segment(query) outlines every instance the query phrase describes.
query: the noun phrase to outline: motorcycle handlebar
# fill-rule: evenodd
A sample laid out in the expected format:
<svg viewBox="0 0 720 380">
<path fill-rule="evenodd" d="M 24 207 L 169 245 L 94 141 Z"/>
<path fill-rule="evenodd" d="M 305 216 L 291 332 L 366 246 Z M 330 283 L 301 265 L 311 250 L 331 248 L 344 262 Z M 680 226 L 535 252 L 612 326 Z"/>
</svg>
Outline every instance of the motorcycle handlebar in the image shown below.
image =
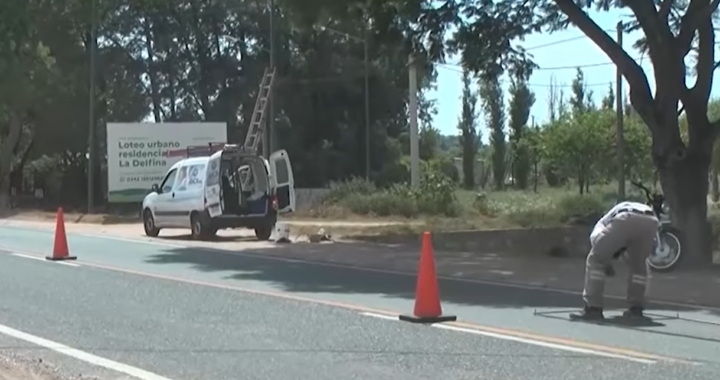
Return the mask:
<svg viewBox="0 0 720 380">
<path fill-rule="evenodd" d="M 638 182 L 634 181 L 631 181 L 631 184 L 640 189 L 643 190 L 648 200 L 652 199 L 652 192 L 642 184 Z"/>
<path fill-rule="evenodd" d="M 664 197 L 659 194 L 655 194 L 642 184 L 642 183 L 634 181 L 630 181 L 634 186 L 644 191 L 649 205 L 651 205 L 657 214 L 660 214 L 664 212 L 662 209 L 662 205 L 664 202 Z"/>
</svg>

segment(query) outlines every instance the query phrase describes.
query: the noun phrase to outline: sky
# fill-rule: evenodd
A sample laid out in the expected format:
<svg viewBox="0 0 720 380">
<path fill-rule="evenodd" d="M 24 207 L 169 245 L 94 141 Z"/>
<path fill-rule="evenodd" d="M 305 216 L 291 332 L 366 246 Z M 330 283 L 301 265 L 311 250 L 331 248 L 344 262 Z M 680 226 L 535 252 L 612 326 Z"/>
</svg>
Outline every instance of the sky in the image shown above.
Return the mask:
<svg viewBox="0 0 720 380">
<path fill-rule="evenodd" d="M 576 67 L 581 66 L 588 89 L 594 92 L 593 99 L 597 105 L 607 93 L 609 85 L 615 86 L 615 67 L 601 49 L 599 48 L 577 28 L 571 27 L 563 31 L 530 35 L 520 42 L 534 57 L 534 62 L 540 67 L 533 74 L 529 81 L 530 88 L 535 93 L 536 101 L 531 111 L 531 115 L 539 125 L 548 119 L 548 97 L 550 80 L 554 77 L 555 82 L 565 93 L 564 98 L 567 99 L 571 91 L 570 86 L 576 75 Z M 435 99 L 438 112 L 432 124 L 445 135 L 457 135 L 457 124 L 461 109 L 462 83 L 462 70 L 458 65 L 460 57 L 450 57 L 446 64 L 438 66 L 437 89 L 428 93 L 429 99 Z M 623 35 L 623 44 L 630 55 L 643 67 L 654 91 L 654 84 L 652 66 L 646 55 L 642 60 L 642 54 L 632 48 L 632 44 L 642 36 L 642 32 L 639 31 Z M 626 12 L 615 11 L 601 13 L 591 12 L 591 16 L 600 27 L 607 31 L 614 40 L 617 21 L 626 20 Z M 484 116 L 480 114 L 480 126 L 485 143 L 489 134 L 484 124 Z M 716 81 L 713 85 L 712 97 L 720 95 L 720 86 Z M 504 78 L 503 83 L 506 105 L 508 100 L 507 91 L 509 80 Z M 623 92 L 627 94 L 628 87 L 627 82 L 623 81 Z M 476 110 L 482 109 L 479 101 Z"/>
</svg>

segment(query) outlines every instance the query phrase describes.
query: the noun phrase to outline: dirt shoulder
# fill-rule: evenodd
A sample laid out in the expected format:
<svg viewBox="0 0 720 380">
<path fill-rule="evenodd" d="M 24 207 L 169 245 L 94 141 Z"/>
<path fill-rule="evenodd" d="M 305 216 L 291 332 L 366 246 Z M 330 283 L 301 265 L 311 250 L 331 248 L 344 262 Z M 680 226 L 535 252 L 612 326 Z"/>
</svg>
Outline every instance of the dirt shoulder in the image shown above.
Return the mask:
<svg viewBox="0 0 720 380">
<path fill-rule="evenodd" d="M 40 361 L 32 361 L 16 356 L 8 354 L 8 352 L 4 351 L 0 354 L 0 380 L 68 380 L 62 377 L 52 368 Z"/>
</svg>

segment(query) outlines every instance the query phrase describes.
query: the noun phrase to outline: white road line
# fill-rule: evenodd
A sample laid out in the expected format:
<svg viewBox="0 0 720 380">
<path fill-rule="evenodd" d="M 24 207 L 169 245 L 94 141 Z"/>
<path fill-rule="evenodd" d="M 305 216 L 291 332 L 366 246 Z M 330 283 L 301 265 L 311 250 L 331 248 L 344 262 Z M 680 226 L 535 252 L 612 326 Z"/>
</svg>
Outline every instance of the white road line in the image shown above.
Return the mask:
<svg viewBox="0 0 720 380">
<path fill-rule="evenodd" d="M 101 357 L 55 342 L 39 337 L 2 325 L 0 325 L 0 333 L 16 339 L 22 340 L 36 345 L 74 358 L 84 362 L 128 375 L 141 380 L 173 380 L 166 377 L 135 367 Z"/>
<path fill-rule="evenodd" d="M 41 261 L 46 261 L 45 259 L 38 256 L 29 255 L 18 253 L 10 253 L 14 256 L 30 259 Z"/>
<path fill-rule="evenodd" d="M 41 261 L 45 262 L 58 264 L 73 267 L 80 267 L 80 265 L 75 263 L 60 261 L 50 261 L 38 256 L 29 255 L 18 253 L 10 253 L 14 256 Z"/>
<path fill-rule="evenodd" d="M 395 321 L 399 321 L 399 320 L 398 316 L 394 316 L 369 312 L 362 312 L 359 314 L 366 316 L 382 319 Z"/>
<path fill-rule="evenodd" d="M 432 327 L 459 332 L 484 336 L 538 346 L 559 350 L 584 354 L 611 358 L 625 360 L 645 364 L 656 364 L 657 360 L 646 359 L 625 355 L 618 354 L 571 346 L 518 337 L 496 333 L 476 330 L 443 324 L 431 324 Z"/>
<path fill-rule="evenodd" d="M 80 265 L 75 263 L 63 261 L 57 261 L 54 263 L 58 264 L 73 267 L 80 267 Z"/>
</svg>

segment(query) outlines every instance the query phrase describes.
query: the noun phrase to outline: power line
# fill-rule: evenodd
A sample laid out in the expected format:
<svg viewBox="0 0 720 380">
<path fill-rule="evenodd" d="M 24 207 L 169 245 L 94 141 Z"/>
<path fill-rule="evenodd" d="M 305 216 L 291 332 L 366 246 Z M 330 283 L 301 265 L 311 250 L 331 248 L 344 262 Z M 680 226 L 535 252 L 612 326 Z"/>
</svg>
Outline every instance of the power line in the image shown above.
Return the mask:
<svg viewBox="0 0 720 380">
<path fill-rule="evenodd" d="M 551 67 L 539 67 L 534 70 L 541 71 L 551 71 L 568 70 L 572 69 L 573 70 L 580 68 L 580 69 L 584 68 L 599 67 L 603 66 L 614 65 L 614 62 L 600 62 L 596 63 L 577 65 L 557 66 Z"/>
<path fill-rule="evenodd" d="M 525 51 L 535 50 L 544 48 L 563 44 L 574 41 L 589 38 L 583 34 L 577 36 L 565 39 L 533 46 L 525 49 Z M 614 29 L 606 29 L 605 32 L 614 32 Z"/>
<path fill-rule="evenodd" d="M 610 61 L 608 62 L 600 62 L 585 64 L 581 64 L 561 66 L 544 67 L 540 67 L 533 69 L 536 71 L 550 71 L 571 70 L 587 68 L 599 67 L 613 65 L 615 64 Z M 458 68 L 462 68 L 462 65 L 454 63 L 446 63 L 443 65 L 453 66 Z M 637 57 L 633 60 L 639 61 L 638 60 L 642 61 L 643 57 Z"/>
<path fill-rule="evenodd" d="M 527 85 L 530 87 L 541 87 L 548 88 L 552 87 L 569 88 L 573 85 L 563 84 L 548 84 L 528 83 Z M 608 82 L 596 83 L 590 83 L 584 85 L 590 87 L 606 86 L 610 85 L 614 83 L 614 81 L 606 81 Z M 438 67 L 455 73 L 462 74 L 463 72 L 453 67 L 450 67 L 446 65 L 440 64 Z"/>
<path fill-rule="evenodd" d="M 534 70 L 541 71 L 574 70 L 578 68 L 588 68 L 614 65 L 614 62 L 599 62 L 595 63 L 578 65 L 557 66 L 553 67 L 539 67 Z M 574 41 L 589 38 L 584 34 L 573 37 L 537 45 L 526 48 L 525 51 L 536 50 L 549 47 L 563 44 Z M 448 63 L 445 65 L 452 65 L 458 67 L 462 67 L 462 65 L 454 63 Z M 615 32 L 615 29 L 602 29 L 606 32 Z M 643 56 L 638 58 L 633 59 L 642 61 Z"/>
<path fill-rule="evenodd" d="M 533 46 L 525 49 L 525 51 L 530 51 L 558 45 L 563 44 L 574 41 L 588 38 L 584 35 L 580 36 L 578 36 L 574 37 L 543 44 Z"/>
</svg>

